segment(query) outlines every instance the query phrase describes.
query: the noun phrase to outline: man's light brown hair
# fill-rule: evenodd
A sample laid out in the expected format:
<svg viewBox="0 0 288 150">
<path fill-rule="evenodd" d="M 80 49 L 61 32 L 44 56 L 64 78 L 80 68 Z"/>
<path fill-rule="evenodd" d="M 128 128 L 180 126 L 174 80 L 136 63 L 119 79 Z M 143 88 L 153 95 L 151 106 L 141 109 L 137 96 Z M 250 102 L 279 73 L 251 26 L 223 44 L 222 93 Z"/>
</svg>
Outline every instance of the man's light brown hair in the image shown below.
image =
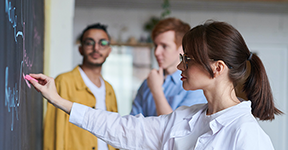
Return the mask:
<svg viewBox="0 0 288 150">
<path fill-rule="evenodd" d="M 175 18 L 167 18 L 158 22 L 155 26 L 152 31 L 152 40 L 154 41 L 155 39 L 158 35 L 168 31 L 175 31 L 175 43 L 177 46 L 178 47 L 182 45 L 182 39 L 186 32 L 188 32 L 190 29 L 190 25 L 186 23 L 185 23 L 179 19 Z"/>
</svg>

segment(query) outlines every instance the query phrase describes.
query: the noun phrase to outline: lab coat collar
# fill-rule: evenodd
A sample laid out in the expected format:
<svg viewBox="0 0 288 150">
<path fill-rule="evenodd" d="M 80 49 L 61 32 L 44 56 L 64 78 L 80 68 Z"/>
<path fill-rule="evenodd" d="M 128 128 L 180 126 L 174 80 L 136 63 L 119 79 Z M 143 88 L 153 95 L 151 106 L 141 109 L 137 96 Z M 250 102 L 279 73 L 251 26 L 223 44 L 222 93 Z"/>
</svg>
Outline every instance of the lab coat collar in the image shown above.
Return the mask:
<svg viewBox="0 0 288 150">
<path fill-rule="evenodd" d="M 233 106 L 235 108 L 225 111 L 225 115 L 221 115 L 210 122 L 209 125 L 212 131 L 212 135 L 213 135 L 223 128 L 222 127 L 229 125 L 229 124 L 243 115 L 248 114 L 246 113 L 251 113 L 251 101 L 243 101 L 237 105 Z M 170 138 L 179 137 L 187 135 L 192 131 L 197 120 L 201 114 L 201 113 L 207 109 L 208 105 L 206 104 L 199 104 L 201 105 L 192 106 L 189 108 L 191 112 L 186 116 L 178 123 L 172 127 L 172 131 L 170 135 Z"/>
<path fill-rule="evenodd" d="M 233 121 L 238 119 L 240 117 L 247 114 L 247 113 L 251 113 L 251 101 L 243 101 L 237 105 L 233 106 L 234 108 L 226 111 L 228 112 L 225 112 L 225 115 L 221 115 L 215 119 L 215 123 L 213 122 L 214 120 L 210 122 L 210 126 L 211 128 L 211 124 L 219 124 L 216 126 L 226 126 L 233 122 Z"/>
<path fill-rule="evenodd" d="M 230 124 L 234 121 L 236 120 L 243 115 L 246 115 L 247 113 L 251 113 L 251 101 L 243 101 L 237 105 L 233 106 L 234 107 L 226 111 L 224 115 L 221 115 L 213 120 L 209 123 L 210 128 L 212 131 L 212 135 L 213 135 L 223 128 L 224 126 L 228 126 Z"/>
</svg>

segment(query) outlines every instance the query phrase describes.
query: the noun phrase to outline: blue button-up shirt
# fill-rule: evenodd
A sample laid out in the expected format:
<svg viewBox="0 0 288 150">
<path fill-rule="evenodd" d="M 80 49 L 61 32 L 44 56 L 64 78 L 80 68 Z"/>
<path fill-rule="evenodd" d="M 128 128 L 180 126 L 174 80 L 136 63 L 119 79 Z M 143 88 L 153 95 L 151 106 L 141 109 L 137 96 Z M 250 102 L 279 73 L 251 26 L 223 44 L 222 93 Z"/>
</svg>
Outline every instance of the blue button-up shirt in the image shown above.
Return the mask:
<svg viewBox="0 0 288 150">
<path fill-rule="evenodd" d="M 172 110 L 174 110 L 180 106 L 184 106 L 182 105 L 188 106 L 195 105 L 193 104 L 207 103 L 207 102 L 202 90 L 188 91 L 184 90 L 182 86 L 182 81 L 180 80 L 181 76 L 181 71 L 177 70 L 176 72 L 172 74 L 167 76 L 162 86 L 163 91 L 166 98 L 170 106 L 171 106 Z M 144 117 L 151 116 L 157 116 L 156 108 L 153 96 L 148 86 L 147 81 L 148 80 L 145 80 L 140 87 L 137 94 L 132 106 L 131 115 L 136 115 L 140 113 L 142 113 Z"/>
</svg>

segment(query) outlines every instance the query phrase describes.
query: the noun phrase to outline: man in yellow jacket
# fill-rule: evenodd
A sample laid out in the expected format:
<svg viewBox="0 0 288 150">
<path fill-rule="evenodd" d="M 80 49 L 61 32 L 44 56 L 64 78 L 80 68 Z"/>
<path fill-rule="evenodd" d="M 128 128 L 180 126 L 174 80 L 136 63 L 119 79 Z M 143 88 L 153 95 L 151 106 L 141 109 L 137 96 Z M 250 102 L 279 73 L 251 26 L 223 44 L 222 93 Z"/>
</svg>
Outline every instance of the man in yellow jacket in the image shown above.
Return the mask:
<svg viewBox="0 0 288 150">
<path fill-rule="evenodd" d="M 102 65 L 111 52 L 110 42 L 110 38 L 106 29 L 107 27 L 104 25 L 97 23 L 98 24 L 91 25 L 84 29 L 80 38 L 81 44 L 79 47 L 79 51 L 83 58 L 83 63 L 75 68 L 71 71 L 60 75 L 55 79 L 57 90 L 61 97 L 71 100 L 71 101 L 83 104 L 93 108 L 101 109 L 113 112 L 117 112 L 117 105 L 115 93 L 111 85 L 101 77 L 101 71 Z M 69 122 L 69 116 L 59 109 L 48 103 L 44 126 L 44 150 L 114 150 L 115 148 L 107 144 L 90 133 L 70 123 Z"/>
</svg>

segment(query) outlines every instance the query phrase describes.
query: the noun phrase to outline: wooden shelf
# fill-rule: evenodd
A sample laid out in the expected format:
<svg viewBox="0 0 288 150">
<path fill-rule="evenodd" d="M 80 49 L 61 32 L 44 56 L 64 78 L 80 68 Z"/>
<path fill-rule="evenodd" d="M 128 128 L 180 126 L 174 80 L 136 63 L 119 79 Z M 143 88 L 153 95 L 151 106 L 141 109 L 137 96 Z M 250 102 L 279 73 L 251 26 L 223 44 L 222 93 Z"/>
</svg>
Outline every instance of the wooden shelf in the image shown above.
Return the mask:
<svg viewBox="0 0 288 150">
<path fill-rule="evenodd" d="M 124 46 L 139 47 L 148 47 L 152 48 L 154 46 L 153 43 L 137 43 L 133 44 L 129 43 L 111 43 L 111 46 Z"/>
</svg>

